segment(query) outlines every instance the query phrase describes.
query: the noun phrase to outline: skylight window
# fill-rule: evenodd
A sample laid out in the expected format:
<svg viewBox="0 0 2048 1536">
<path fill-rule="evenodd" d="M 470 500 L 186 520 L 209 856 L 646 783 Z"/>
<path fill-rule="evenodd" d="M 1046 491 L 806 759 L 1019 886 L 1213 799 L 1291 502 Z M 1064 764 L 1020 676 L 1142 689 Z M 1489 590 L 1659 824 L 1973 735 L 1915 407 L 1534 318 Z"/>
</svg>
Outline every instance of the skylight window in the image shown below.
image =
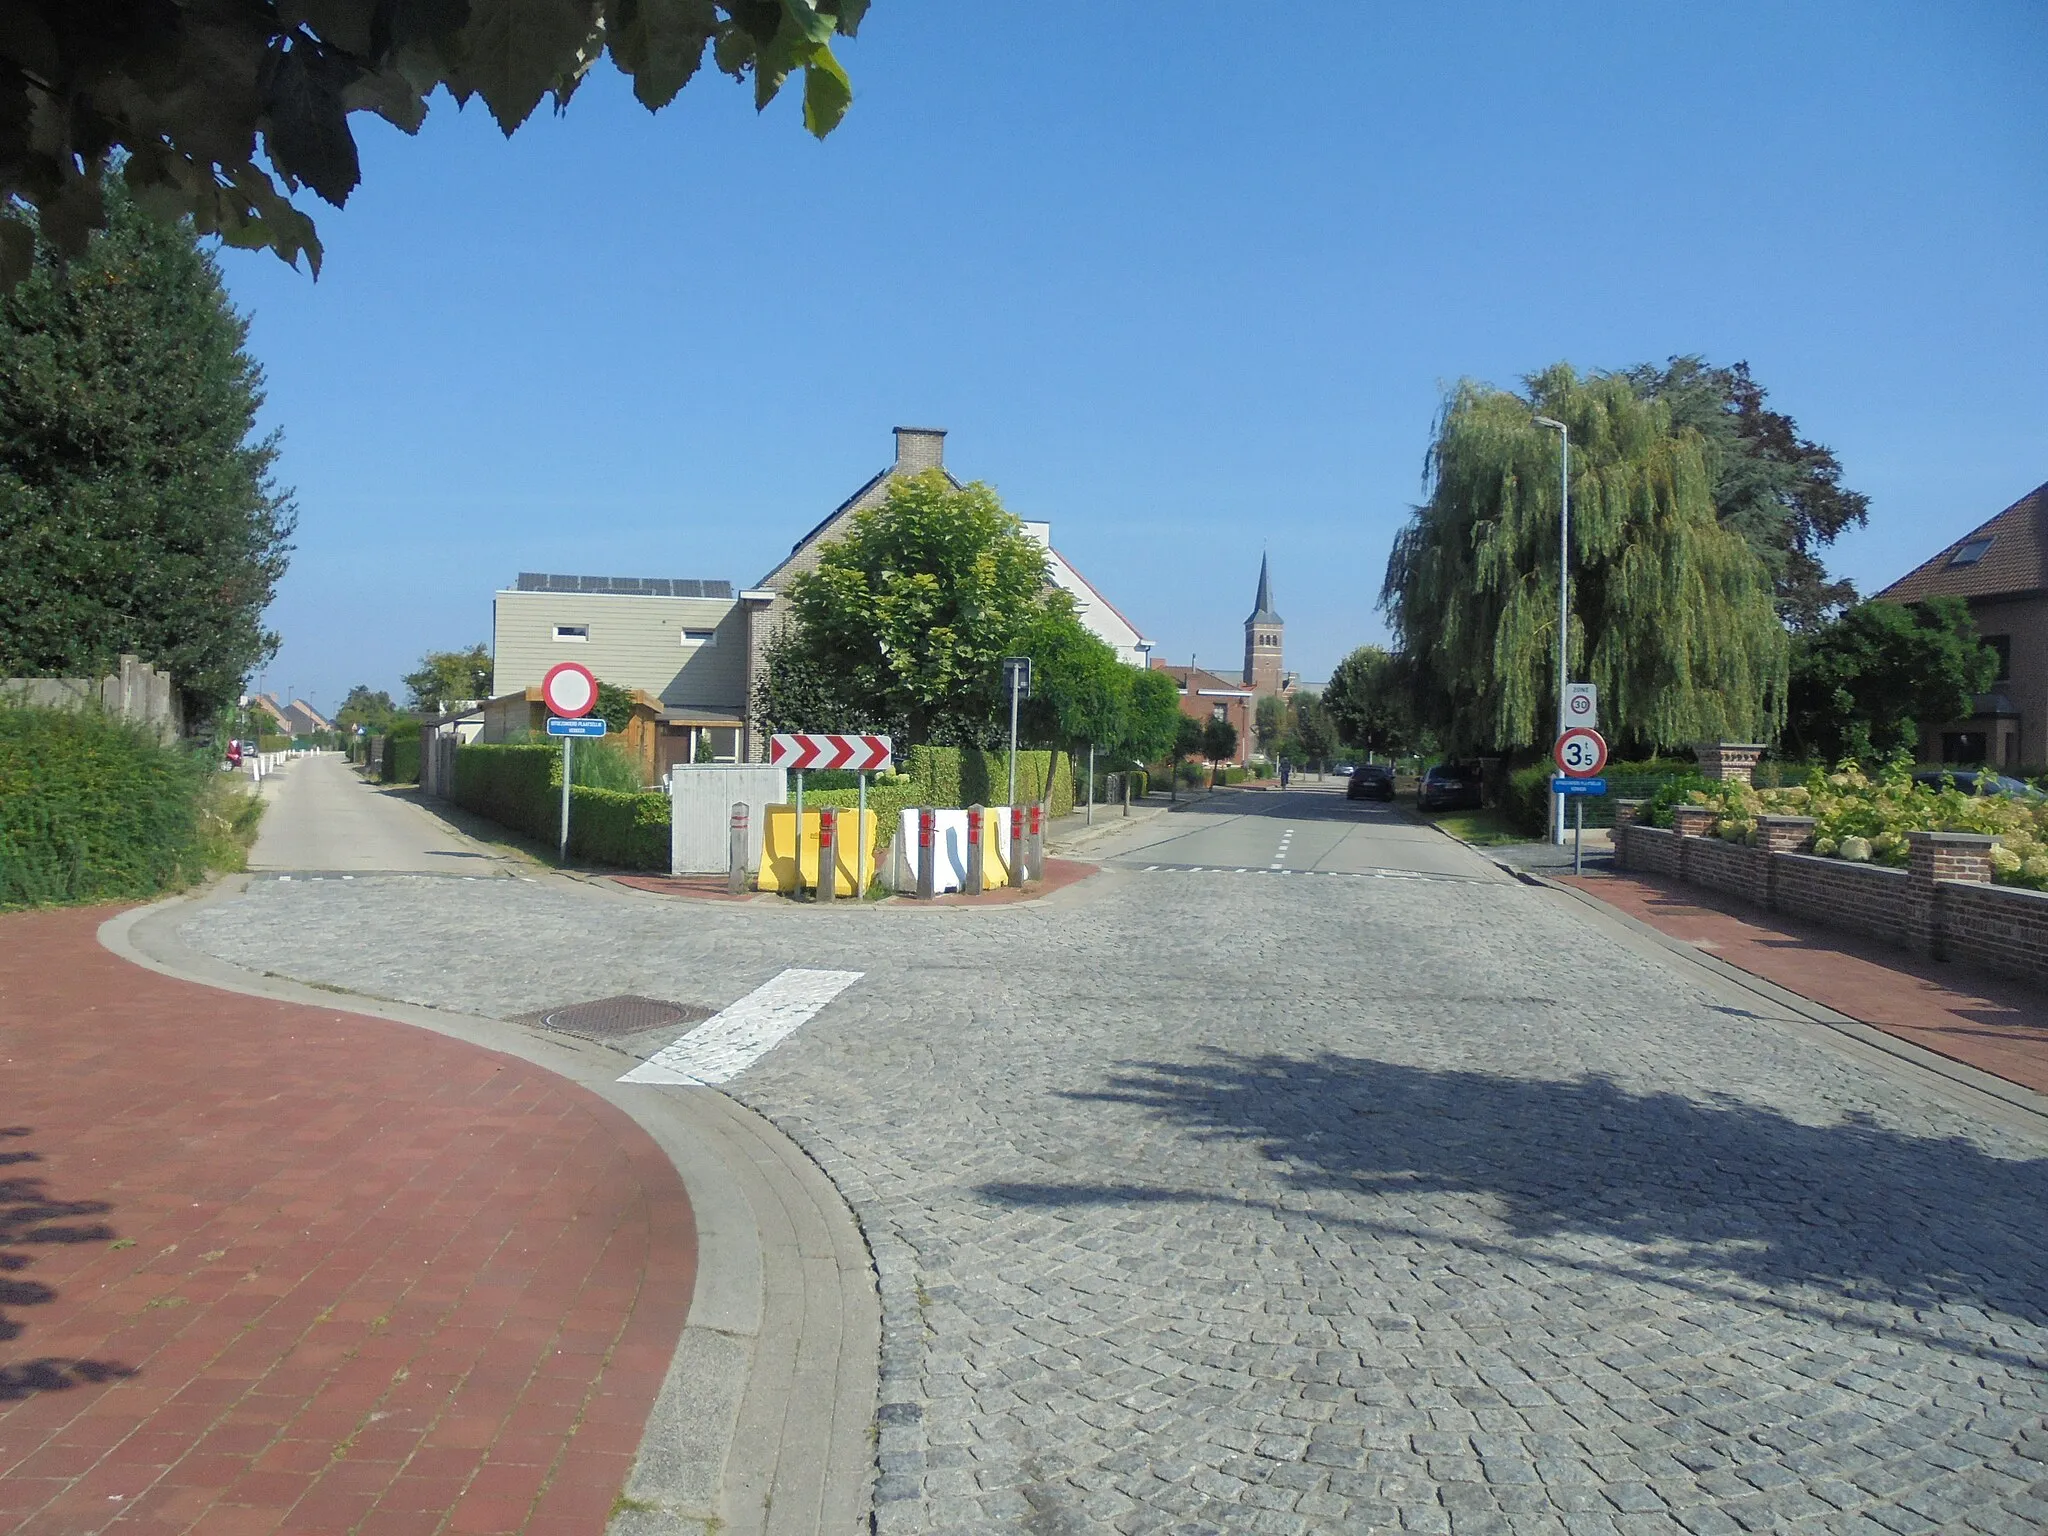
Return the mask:
<svg viewBox="0 0 2048 1536">
<path fill-rule="evenodd" d="M 1974 537 L 1967 540 L 1955 550 L 1947 563 L 1950 567 L 1969 566 L 1978 563 L 1992 545 L 1994 536 Z"/>
</svg>

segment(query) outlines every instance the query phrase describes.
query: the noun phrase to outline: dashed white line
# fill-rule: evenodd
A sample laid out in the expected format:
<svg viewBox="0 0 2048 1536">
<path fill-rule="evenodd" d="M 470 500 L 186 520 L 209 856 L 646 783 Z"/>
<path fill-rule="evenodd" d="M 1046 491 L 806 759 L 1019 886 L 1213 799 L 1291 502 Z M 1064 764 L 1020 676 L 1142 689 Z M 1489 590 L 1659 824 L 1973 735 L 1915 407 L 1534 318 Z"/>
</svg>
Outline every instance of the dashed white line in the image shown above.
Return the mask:
<svg viewBox="0 0 2048 1536">
<path fill-rule="evenodd" d="M 777 975 L 621 1077 L 619 1082 L 710 1086 L 729 1082 L 800 1028 L 865 973 L 790 968 Z"/>
</svg>

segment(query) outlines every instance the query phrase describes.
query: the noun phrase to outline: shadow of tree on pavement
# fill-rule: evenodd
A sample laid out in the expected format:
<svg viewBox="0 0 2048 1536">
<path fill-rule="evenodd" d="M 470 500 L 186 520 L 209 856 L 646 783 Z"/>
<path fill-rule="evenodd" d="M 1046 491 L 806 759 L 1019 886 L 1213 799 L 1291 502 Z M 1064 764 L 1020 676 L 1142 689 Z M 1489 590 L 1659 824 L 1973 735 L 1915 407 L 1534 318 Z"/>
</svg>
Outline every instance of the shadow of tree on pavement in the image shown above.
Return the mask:
<svg viewBox="0 0 2048 1536">
<path fill-rule="evenodd" d="M 34 1264 L 33 1254 L 24 1250 L 40 1245 L 100 1242 L 115 1239 L 115 1230 L 101 1222 L 80 1220 L 105 1214 L 112 1206 L 99 1200 L 60 1200 L 52 1197 L 37 1176 L 0 1176 L 0 1343 L 18 1339 L 27 1327 L 7 1309 L 47 1304 L 57 1300 L 58 1292 L 38 1280 L 13 1278 Z M 0 1363 L 0 1402 L 19 1400 L 38 1393 L 131 1376 L 134 1370 L 111 1362 L 47 1357 Z M 36 1151 L 15 1147 L 0 1151 L 0 1166 L 19 1166 L 40 1161 Z M 0 1127 L 0 1145 L 32 1135 L 30 1127 Z"/>
<path fill-rule="evenodd" d="M 1995 1312 L 2032 1325 L 2048 1323 L 2048 1159 L 1999 1158 L 1960 1138 L 1922 1137 L 1886 1128 L 1861 1113 L 1829 1125 L 1808 1125 L 1770 1108 L 1719 1094 L 1703 1102 L 1672 1092 L 1634 1093 L 1601 1076 L 1545 1081 L 1460 1070 L 1429 1070 L 1329 1052 L 1307 1057 L 1215 1051 L 1194 1062 L 1125 1062 L 1101 1090 L 1067 1097 L 1137 1106 L 1198 1136 L 1252 1142 L 1272 1161 L 1275 1195 L 1298 1192 L 1285 1209 L 1298 1218 L 1474 1248 L 1591 1237 L 1579 1251 L 1522 1256 L 1715 1291 L 1731 1278 L 1778 1291 L 1814 1286 L 1843 1299 L 1927 1311 L 1961 1308 Z M 1127 1184 L 986 1183 L 979 1192 L 995 1202 L 1045 1207 L 1203 1200 L 1278 1207 L 1226 1189 L 1172 1189 L 1133 1181 Z M 1324 1197 L 1299 1211 L 1298 1191 L 1351 1194 L 1350 1202 Z M 1941 1334 L 1945 1319 L 1920 1319 Z"/>
</svg>

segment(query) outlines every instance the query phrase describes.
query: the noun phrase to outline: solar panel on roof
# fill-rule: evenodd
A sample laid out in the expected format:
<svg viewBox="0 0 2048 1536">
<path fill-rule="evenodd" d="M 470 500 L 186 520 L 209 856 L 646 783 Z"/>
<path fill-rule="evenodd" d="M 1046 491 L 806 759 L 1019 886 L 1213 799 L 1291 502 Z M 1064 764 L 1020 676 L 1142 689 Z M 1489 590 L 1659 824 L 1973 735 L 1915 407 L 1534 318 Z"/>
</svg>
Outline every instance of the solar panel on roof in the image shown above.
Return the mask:
<svg viewBox="0 0 2048 1536">
<path fill-rule="evenodd" d="M 515 589 L 523 592 L 590 593 L 718 598 L 731 598 L 732 587 L 729 581 L 658 578 L 589 576 L 520 572 L 517 577 Z"/>
</svg>

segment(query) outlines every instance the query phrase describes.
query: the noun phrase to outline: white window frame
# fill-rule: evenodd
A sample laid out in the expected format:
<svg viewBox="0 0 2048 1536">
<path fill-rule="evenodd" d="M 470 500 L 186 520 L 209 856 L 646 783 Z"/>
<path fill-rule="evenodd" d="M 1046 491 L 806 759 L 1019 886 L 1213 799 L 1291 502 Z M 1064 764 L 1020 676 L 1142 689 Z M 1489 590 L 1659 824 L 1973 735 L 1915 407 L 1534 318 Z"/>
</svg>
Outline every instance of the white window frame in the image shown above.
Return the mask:
<svg viewBox="0 0 2048 1536">
<path fill-rule="evenodd" d="M 689 628 L 680 631 L 679 644 L 683 646 L 715 647 L 717 643 L 717 629 L 694 630 Z"/>
<path fill-rule="evenodd" d="M 557 624 L 553 626 L 553 638 L 556 643 L 589 643 L 589 624 Z"/>
</svg>

